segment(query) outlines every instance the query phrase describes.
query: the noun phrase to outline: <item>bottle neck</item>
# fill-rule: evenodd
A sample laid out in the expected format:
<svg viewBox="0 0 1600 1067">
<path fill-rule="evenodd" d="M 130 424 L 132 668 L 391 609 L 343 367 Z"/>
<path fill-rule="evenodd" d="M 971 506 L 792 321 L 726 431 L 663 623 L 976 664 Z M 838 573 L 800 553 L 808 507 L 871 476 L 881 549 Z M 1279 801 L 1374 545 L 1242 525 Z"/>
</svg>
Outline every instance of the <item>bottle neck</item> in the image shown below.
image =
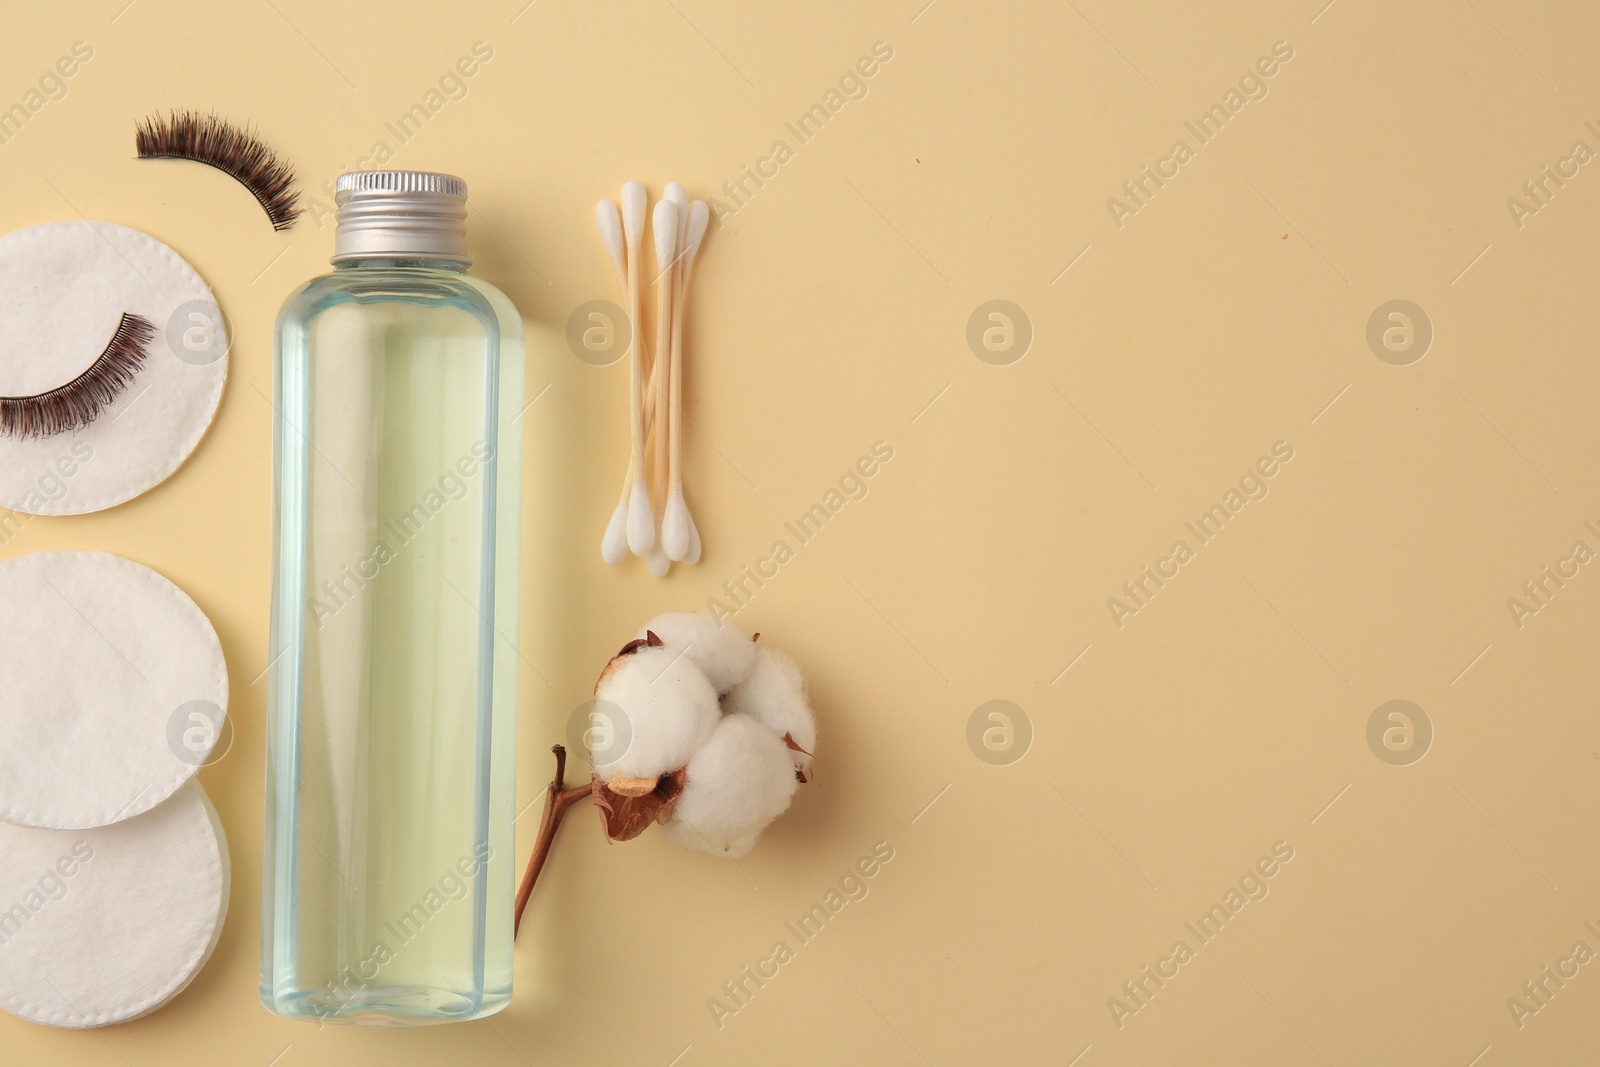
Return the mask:
<svg viewBox="0 0 1600 1067">
<path fill-rule="evenodd" d="M 402 269 L 407 268 L 436 270 L 464 274 L 470 264 L 454 259 L 413 256 L 393 256 L 371 255 L 342 258 L 333 262 L 333 266 L 336 271 L 356 269 Z"/>
</svg>

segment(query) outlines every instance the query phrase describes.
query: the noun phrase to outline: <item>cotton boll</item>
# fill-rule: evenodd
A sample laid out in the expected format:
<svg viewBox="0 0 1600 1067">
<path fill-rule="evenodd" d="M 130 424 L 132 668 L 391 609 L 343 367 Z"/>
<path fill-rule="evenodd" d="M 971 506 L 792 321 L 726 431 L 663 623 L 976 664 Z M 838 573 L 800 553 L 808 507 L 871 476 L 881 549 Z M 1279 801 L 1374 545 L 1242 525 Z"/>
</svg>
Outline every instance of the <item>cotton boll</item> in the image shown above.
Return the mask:
<svg viewBox="0 0 1600 1067">
<path fill-rule="evenodd" d="M 696 749 L 707 741 L 720 716 L 716 692 L 693 660 L 666 646 L 654 645 L 634 641 L 607 665 L 595 687 L 596 703 L 620 709 L 621 723 L 612 725 L 618 739 L 612 750 L 595 754 L 594 771 L 601 779 L 652 779 L 685 766 Z"/>
<path fill-rule="evenodd" d="M 690 758 L 682 790 L 661 829 L 680 846 L 735 858 L 749 852 L 764 829 L 787 809 L 798 786 L 787 748 L 766 726 L 745 715 L 727 715 L 718 723 L 710 739 Z"/>
<path fill-rule="evenodd" d="M 725 713 L 745 714 L 759 721 L 781 739 L 787 735 L 802 751 L 791 751 L 795 768 L 808 778 L 816 747 L 817 731 L 814 713 L 808 702 L 801 668 L 792 657 L 771 647 L 757 646 L 753 665 L 747 677 L 723 696 L 722 706 Z"/>
<path fill-rule="evenodd" d="M 707 612 L 666 613 L 653 619 L 638 631 L 641 638 L 648 632 L 655 632 L 674 654 L 681 653 L 701 669 L 719 694 L 727 691 L 746 676 L 755 660 L 756 646 L 749 632 L 728 623 L 721 623 Z"/>
</svg>

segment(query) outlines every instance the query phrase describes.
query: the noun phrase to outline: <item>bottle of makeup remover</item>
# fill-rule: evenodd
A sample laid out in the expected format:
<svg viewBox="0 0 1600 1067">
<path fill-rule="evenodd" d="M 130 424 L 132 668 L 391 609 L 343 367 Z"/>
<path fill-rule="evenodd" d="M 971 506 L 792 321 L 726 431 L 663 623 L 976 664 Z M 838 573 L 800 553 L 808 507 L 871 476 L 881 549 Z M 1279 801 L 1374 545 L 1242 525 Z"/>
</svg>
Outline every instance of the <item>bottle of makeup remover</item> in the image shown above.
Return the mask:
<svg viewBox="0 0 1600 1067">
<path fill-rule="evenodd" d="M 520 315 L 501 291 L 466 274 L 466 185 L 454 176 L 421 172 L 365 170 L 338 178 L 335 270 L 294 292 L 281 311 L 276 330 L 272 619 L 268 698 L 262 1000 L 276 1014 L 322 1020 L 406 1024 L 474 1019 L 505 1007 L 512 988 L 513 821 L 517 687 L 519 500 L 524 341 Z"/>
</svg>

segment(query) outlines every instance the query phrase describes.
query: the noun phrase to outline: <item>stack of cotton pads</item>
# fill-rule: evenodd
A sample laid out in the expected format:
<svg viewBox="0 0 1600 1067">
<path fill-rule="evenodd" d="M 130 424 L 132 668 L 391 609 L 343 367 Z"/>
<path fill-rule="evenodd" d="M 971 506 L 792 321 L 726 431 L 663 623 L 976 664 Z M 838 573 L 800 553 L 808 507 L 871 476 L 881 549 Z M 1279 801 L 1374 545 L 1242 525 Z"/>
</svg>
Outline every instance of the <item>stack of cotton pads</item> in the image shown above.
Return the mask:
<svg viewBox="0 0 1600 1067">
<path fill-rule="evenodd" d="M 203 967 L 220 937 L 230 889 L 226 840 L 215 811 L 194 774 L 209 761 L 223 729 L 228 687 L 222 649 L 208 620 L 183 592 L 153 571 L 116 555 L 94 552 L 40 552 L 0 562 L 0 612 L 9 622 L 0 648 L 0 1009 L 37 1023 L 70 1028 L 98 1027 L 138 1018 L 174 999 Z"/>
</svg>

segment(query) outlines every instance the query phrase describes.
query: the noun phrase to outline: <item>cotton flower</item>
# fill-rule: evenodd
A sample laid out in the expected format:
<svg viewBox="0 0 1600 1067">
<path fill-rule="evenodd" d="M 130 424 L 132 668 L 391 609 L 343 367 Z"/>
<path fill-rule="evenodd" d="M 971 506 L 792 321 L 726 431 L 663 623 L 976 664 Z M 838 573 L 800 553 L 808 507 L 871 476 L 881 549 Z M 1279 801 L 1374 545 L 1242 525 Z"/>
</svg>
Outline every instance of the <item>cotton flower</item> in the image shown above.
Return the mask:
<svg viewBox="0 0 1600 1067">
<path fill-rule="evenodd" d="M 746 714 L 730 714 L 719 722 L 710 739 L 694 753 L 686 767 L 682 791 L 672 806 L 662 831 L 681 846 L 733 857 L 747 854 L 766 827 L 788 808 L 798 786 L 787 747 L 769 728 Z"/>
<path fill-rule="evenodd" d="M 594 774 L 623 794 L 650 792 L 659 777 L 682 768 L 710 737 L 721 716 L 716 693 L 699 668 L 690 659 L 666 647 L 653 633 L 644 639 L 630 642 L 607 665 L 594 688 L 597 708 L 613 707 L 620 713 L 612 728 L 620 735 L 614 744 L 595 754 Z"/>
<path fill-rule="evenodd" d="M 750 672 L 721 699 L 724 714 L 744 714 L 758 720 L 784 741 L 790 750 L 799 782 L 809 781 L 817 737 L 815 717 L 807 699 L 804 679 L 799 665 L 791 656 L 770 647 L 758 647 Z"/>
<path fill-rule="evenodd" d="M 748 674 L 755 660 L 756 649 L 751 633 L 729 623 L 721 623 L 707 612 L 661 614 L 647 623 L 636 636 L 642 638 L 648 631 L 657 634 L 670 652 L 683 655 L 698 666 L 719 694 L 725 693 Z"/>
<path fill-rule="evenodd" d="M 547 789 L 545 811 L 515 909 L 516 924 L 548 856 L 557 828 L 570 805 L 593 798 L 609 841 L 629 841 L 654 825 L 682 847 L 728 857 L 746 855 L 767 827 L 788 808 L 800 784 L 808 780 L 818 732 L 800 669 L 793 659 L 707 614 L 680 613 L 657 616 L 605 666 L 595 686 L 596 714 L 611 714 L 610 744 L 590 752 L 593 772 L 590 785 L 568 787 L 564 780 L 566 748 L 555 744 L 556 772 Z"/>
</svg>

